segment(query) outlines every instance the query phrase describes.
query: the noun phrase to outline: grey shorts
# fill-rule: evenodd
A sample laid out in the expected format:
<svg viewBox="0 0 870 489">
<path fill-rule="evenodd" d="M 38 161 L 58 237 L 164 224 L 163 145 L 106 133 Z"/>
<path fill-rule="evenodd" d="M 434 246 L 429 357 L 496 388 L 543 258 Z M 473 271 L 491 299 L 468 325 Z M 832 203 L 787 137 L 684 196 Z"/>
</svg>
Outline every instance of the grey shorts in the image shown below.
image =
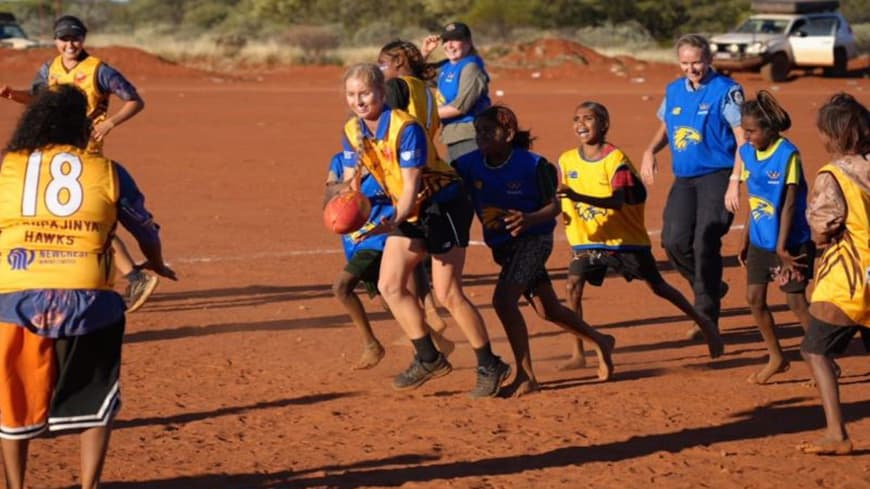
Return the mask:
<svg viewBox="0 0 870 489">
<path fill-rule="evenodd" d="M 546 269 L 546 263 L 553 249 L 553 235 L 549 233 L 544 235 L 534 235 L 520 236 L 492 249 L 492 255 L 497 264 L 501 266 L 498 282 L 525 287 L 524 295 L 528 298 L 534 295 L 533 291 L 543 283 L 549 283 L 550 279 Z"/>
</svg>

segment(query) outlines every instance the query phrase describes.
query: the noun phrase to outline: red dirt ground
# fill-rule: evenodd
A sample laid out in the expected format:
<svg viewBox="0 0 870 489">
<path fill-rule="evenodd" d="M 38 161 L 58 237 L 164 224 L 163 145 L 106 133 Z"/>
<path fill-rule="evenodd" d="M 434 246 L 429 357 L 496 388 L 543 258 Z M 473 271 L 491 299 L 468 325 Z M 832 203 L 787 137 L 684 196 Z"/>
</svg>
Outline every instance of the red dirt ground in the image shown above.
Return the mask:
<svg viewBox="0 0 870 489">
<path fill-rule="evenodd" d="M 640 284 L 609 278 L 604 288 L 589 288 L 584 306 L 588 322 L 617 337 L 615 381 L 596 383 L 594 368 L 558 373 L 554 367 L 568 356 L 569 337 L 527 313 L 541 392 L 522 399 L 469 400 L 465 394 L 473 385 L 473 354 L 454 325 L 447 334 L 460 343 L 452 359 L 456 372 L 410 393 L 393 393 L 389 381 L 412 357 L 395 322 L 372 304 L 367 304 L 388 354 L 382 363 L 370 371 L 349 371 L 360 350 L 358 336 L 331 294 L 330 283 L 343 264 L 337 237 L 323 230 L 319 207 L 326 164 L 339 147 L 340 127 L 345 115 L 338 68 L 290 68 L 242 77 L 214 75 L 181 68 L 128 48 L 92 50 L 126 72 L 147 100 L 145 112 L 110 135 L 105 151 L 134 173 L 162 227 L 166 253 L 182 280 L 163 284 L 142 311 L 129 316 L 123 371 L 124 408 L 117 420 L 104 475 L 106 488 L 451 488 L 466 489 L 583 487 L 870 488 L 870 371 L 857 343 L 842 361 L 842 401 L 857 452 L 853 457 L 819 458 L 797 454 L 795 444 L 815 438 L 825 422 L 815 389 L 807 387 L 808 371 L 796 352 L 802 333 L 777 290 L 769 294 L 793 368 L 767 387 L 747 384 L 745 379 L 764 364 L 767 355 L 745 304 L 744 274 L 734 261 L 740 230 L 733 230 L 726 242 L 726 279 L 732 287 L 722 306 L 727 355 L 709 362 L 704 346 L 682 340 L 690 323 Z M 582 66 L 516 70 L 494 69 L 492 88 L 538 138 L 535 148 L 552 159 L 576 143 L 569 124 L 576 103 L 591 98 L 607 104 L 612 116 L 611 139 L 637 161 L 657 125 L 655 114 L 666 82 L 679 75 L 675 66 L 622 62 L 642 69 L 642 75 L 616 73 L 604 59 Z M 771 87 L 794 120 L 789 136 L 801 148 L 808 174 L 825 162 L 813 125 L 814 112 L 830 94 L 844 89 L 870 104 L 868 79 L 803 77 L 772 87 L 753 74 L 738 75 L 748 92 Z M 32 444 L 29 478 L 32 487 L 72 488 L 78 480 L 77 439 L 69 435 Z M 471 246 L 466 271 L 467 292 L 482 311 L 498 353 L 511 360 L 509 348 L 490 304 L 496 269 L 484 247 Z M 25 87 L 50 50 L 25 54 L 0 52 L 0 81 Z M 650 190 L 648 229 L 660 230 L 662 205 L 670 182 L 669 153 L 664 151 L 658 181 Z M 560 228 L 550 265 L 557 290 L 564 289 L 567 248 Z M 0 137 L 6 141 L 21 107 L 0 102 Z M 664 277 L 688 294 L 686 284 L 671 270 Z M 656 245 L 654 253 L 664 266 L 664 252 Z"/>
</svg>

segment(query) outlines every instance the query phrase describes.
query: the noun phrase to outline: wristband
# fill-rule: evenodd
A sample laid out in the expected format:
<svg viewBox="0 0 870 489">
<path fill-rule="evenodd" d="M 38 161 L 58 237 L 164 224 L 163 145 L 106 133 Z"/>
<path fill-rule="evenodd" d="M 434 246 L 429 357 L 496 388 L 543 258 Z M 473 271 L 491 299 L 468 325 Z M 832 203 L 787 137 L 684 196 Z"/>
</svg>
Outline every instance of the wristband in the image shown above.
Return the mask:
<svg viewBox="0 0 870 489">
<path fill-rule="evenodd" d="M 739 176 L 733 175 L 732 174 L 729 178 L 730 181 L 738 181 L 740 180 Z"/>
</svg>

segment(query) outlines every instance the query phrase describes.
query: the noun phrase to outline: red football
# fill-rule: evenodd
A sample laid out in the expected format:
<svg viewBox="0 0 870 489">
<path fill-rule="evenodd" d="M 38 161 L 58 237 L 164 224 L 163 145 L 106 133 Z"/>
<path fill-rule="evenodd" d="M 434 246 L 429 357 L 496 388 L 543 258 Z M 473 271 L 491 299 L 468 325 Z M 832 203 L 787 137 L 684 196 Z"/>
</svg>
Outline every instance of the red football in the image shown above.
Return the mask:
<svg viewBox="0 0 870 489">
<path fill-rule="evenodd" d="M 324 224 L 329 230 L 339 234 L 345 234 L 353 232 L 359 229 L 367 222 L 371 209 L 370 201 L 365 195 L 357 191 L 343 192 L 336 195 L 328 202 L 324 210 Z"/>
</svg>

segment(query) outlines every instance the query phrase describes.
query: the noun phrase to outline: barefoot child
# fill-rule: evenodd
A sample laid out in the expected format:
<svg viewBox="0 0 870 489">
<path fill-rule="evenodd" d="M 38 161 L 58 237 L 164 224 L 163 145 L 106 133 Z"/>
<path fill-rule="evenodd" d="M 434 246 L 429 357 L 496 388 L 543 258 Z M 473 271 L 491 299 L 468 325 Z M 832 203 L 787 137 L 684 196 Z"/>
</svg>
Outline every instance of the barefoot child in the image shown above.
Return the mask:
<svg viewBox="0 0 870 489">
<path fill-rule="evenodd" d="M 517 396 L 537 390 L 538 386 L 532 366 L 527 328 L 518 304 L 520 298 L 526 294 L 541 317 L 594 344 L 599 357 L 599 378 L 606 381 L 611 377 L 613 369 L 611 358 L 614 342 L 612 337 L 597 332 L 560 304 L 544 266 L 553 248 L 553 231 L 558 210 L 555 194 L 555 168 L 540 155 L 530 152 L 531 138 L 528 131 L 519 131 L 516 115 L 505 106 L 492 106 L 476 116 L 474 120 L 478 149 L 460 157 L 454 164 L 463 180 L 483 229 L 484 238 L 501 270 L 492 299 L 495 310 L 504 327 L 516 360 L 517 374 L 509 392 Z"/>
<path fill-rule="evenodd" d="M 749 201 L 749 212 L 744 230 L 743 245 L 738 258 L 747 271 L 747 301 L 769 352 L 768 363 L 763 369 L 750 375 L 748 383 L 765 384 L 775 374 L 788 370 L 790 364 L 784 357 L 775 333 L 775 324 L 766 300 L 768 283 L 775 278 L 786 296 L 788 304 L 806 331 L 810 321 L 805 291 L 811 274 L 815 252 L 805 215 L 807 189 L 798 148 L 779 133 L 791 127 L 790 117 L 769 92 L 761 90 L 755 100 L 747 101 L 742 108 L 742 128 L 746 142 L 739 149 L 743 165 L 741 180 L 746 182 Z"/>
<path fill-rule="evenodd" d="M 607 108 L 596 102 L 586 101 L 576 107 L 573 120 L 573 128 L 580 140 L 579 146 L 563 153 L 558 160 L 562 183 L 556 195 L 562 199 L 562 211 L 566 221 L 566 234 L 575 254 L 570 264 L 567 286 L 568 304 L 582 321 L 582 296 L 585 283 L 601 286 L 608 267 L 619 273 L 627 280 L 643 279 L 656 295 L 667 300 L 693 319 L 702 330 L 707 340 L 710 357 L 715 358 L 723 353 L 723 344 L 713 323 L 694 309 L 684 296 L 664 280 L 657 269 L 655 260 L 650 250 L 650 241 L 644 223 L 644 209 L 646 191 L 629 159 L 618 149 L 605 140 L 610 124 Z M 579 368 L 585 365 L 582 341 L 577 339 L 572 356 L 563 369 Z"/>
<path fill-rule="evenodd" d="M 355 370 L 372 368 L 378 364 L 385 354 L 385 350 L 374 334 L 364 308 L 354 290 L 361 282 L 371 298 L 379 296 L 377 285 L 382 255 L 387 236 L 383 234 L 367 234 L 378 222 L 393 215 L 394 209 L 389 198 L 369 173 L 362 177 L 359 190 L 370 199 L 371 209 L 368 221 L 360 230 L 342 236 L 342 242 L 348 263 L 333 283 L 333 293 L 346 309 L 352 321 L 361 333 L 363 341 L 363 351 L 359 360 L 352 368 Z M 346 187 L 343 183 L 343 153 L 338 153 L 332 157 L 327 179 L 324 204 L 332 197 Z M 439 333 L 447 326 L 441 321 L 442 328 L 433 331 L 433 338 L 439 350 L 448 357 L 455 345 Z M 417 293 L 428 289 L 428 278 L 409 281 L 409 288 Z M 418 267 L 415 276 L 421 273 L 425 273 L 422 267 Z"/>
<path fill-rule="evenodd" d="M 459 177 L 453 169 L 439 158 L 433 144 L 420 124 L 405 112 L 391 109 L 385 102 L 385 80 L 378 66 L 371 64 L 358 64 L 349 68 L 344 77 L 346 103 L 355 116 L 345 123 L 343 141 L 344 151 L 354 158 L 345 160 L 345 182 L 353 182 L 355 173 L 365 167 L 392 199 L 395 209 L 394 217 L 380 223 L 373 232 L 388 233 L 379 274 L 378 288 L 402 328 L 411 340 L 416 352 L 411 365 L 394 379 L 393 387 L 398 390 L 415 388 L 432 379 L 448 374 L 453 369 L 442 353 L 438 352 L 425 326 L 423 309 L 417 297 L 410 292 L 406 285 L 414 269 L 428 253 L 433 256 L 432 283 L 438 299 L 456 321 L 474 350 L 477 361 L 477 379 L 471 397 L 496 396 L 511 368 L 492 352 L 490 341 L 481 316 L 462 290 L 462 274 L 470 224 L 473 217 Z"/>
<path fill-rule="evenodd" d="M 821 396 L 827 427 L 824 435 L 815 442 L 800 445 L 798 449 L 806 453 L 821 454 L 847 454 L 853 449 L 842 418 L 837 379 L 832 359 L 834 355 L 843 353 L 854 335 L 862 328 L 870 328 L 870 218 L 870 115 L 867 108 L 850 95 L 842 93 L 836 95 L 819 110 L 817 127 L 832 161 L 820 169 L 814 185 L 807 211 L 807 217 L 815 243 L 824 248 L 814 277 L 815 283 L 810 306 L 811 321 L 801 346 L 801 354 L 810 367 L 813 378 Z"/>
</svg>

